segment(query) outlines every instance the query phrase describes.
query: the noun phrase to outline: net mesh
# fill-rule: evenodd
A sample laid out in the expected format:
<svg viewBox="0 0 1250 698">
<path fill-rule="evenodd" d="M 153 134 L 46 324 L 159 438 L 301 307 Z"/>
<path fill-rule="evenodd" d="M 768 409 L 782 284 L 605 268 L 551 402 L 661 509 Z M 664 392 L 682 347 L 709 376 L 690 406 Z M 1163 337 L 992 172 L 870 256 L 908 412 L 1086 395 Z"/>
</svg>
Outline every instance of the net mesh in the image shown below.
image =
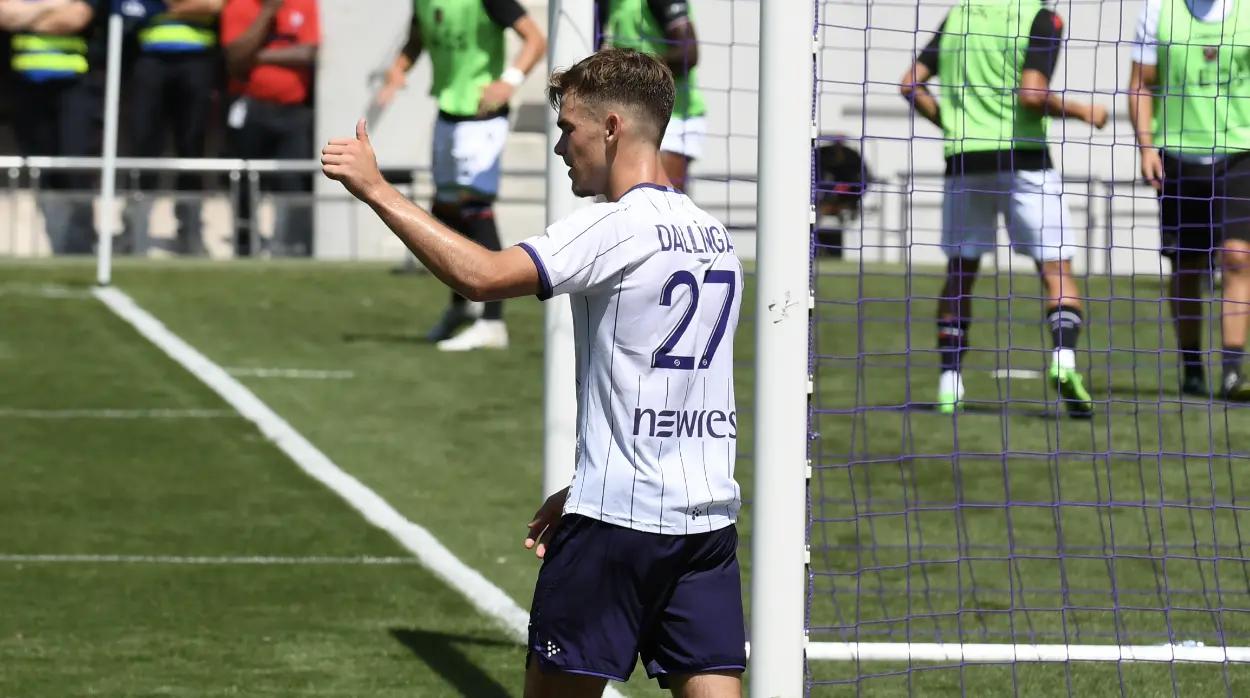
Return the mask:
<svg viewBox="0 0 1250 698">
<path fill-rule="evenodd" d="M 815 377 L 811 496 L 808 688 L 815 695 L 843 695 L 850 687 L 869 694 L 1232 695 L 1244 693 L 1247 668 L 1229 660 L 1250 643 L 1250 576 L 1242 535 L 1248 528 L 1245 467 L 1250 464 L 1250 410 L 1216 399 L 1183 395 L 1169 300 L 1171 265 L 1162 258 L 1155 191 L 1138 180 L 1137 150 L 1124 99 L 1141 2 L 1075 0 L 1049 6 L 1064 19 L 1063 52 L 1050 84 L 1066 98 L 1103 104 L 1112 114 L 1103 131 L 1073 120 L 1052 122 L 1046 138 L 1071 218 L 1066 228 L 1086 320 L 1075 355 L 1097 412 L 1092 420 L 1071 420 L 1046 376 L 1053 352 L 1046 299 L 1031 258 L 1013 253 L 1004 228 L 983 257 L 967 324 L 969 348 L 960 365 L 966 392 L 962 410 L 946 415 L 936 408 L 941 360 L 934 317 L 946 275 L 942 244 L 943 136 L 900 98 L 899 80 L 953 5 L 897 0 L 827 0 L 819 3 L 818 121 L 822 134 L 814 154 L 822 216 L 816 237 Z M 1212 385 L 1220 375 L 1220 281 L 1215 273 L 1204 301 L 1203 359 Z M 1057 646 L 1060 656 L 1101 657 L 1110 661 L 1043 663 L 1013 661 L 1042 651 L 1032 645 Z M 973 204 L 952 214 L 951 226 L 966 232 L 980 213 Z M 889 643 L 907 643 L 902 658 L 886 659 Z M 819 657 L 840 654 L 858 658 L 822 662 Z M 1230 37 L 1217 50 L 1238 50 Z M 1216 663 L 1168 661 L 1179 656 Z"/>
</svg>

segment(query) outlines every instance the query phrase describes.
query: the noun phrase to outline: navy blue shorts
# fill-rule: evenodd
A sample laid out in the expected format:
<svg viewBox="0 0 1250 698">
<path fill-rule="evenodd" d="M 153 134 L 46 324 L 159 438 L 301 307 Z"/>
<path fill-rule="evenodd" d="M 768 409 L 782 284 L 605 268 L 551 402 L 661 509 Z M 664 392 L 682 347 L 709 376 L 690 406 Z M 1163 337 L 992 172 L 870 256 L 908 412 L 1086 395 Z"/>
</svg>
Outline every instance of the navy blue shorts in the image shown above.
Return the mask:
<svg viewBox="0 0 1250 698">
<path fill-rule="evenodd" d="M 648 674 L 665 686 L 665 676 L 746 669 L 745 632 L 735 526 L 730 526 L 713 532 L 680 536 L 640 532 L 577 515 L 567 515 L 554 536 L 538 577 L 530 618 L 527 662 L 537 660 L 544 670 L 590 675 L 621 681 L 628 680 L 640 655 Z"/>
</svg>

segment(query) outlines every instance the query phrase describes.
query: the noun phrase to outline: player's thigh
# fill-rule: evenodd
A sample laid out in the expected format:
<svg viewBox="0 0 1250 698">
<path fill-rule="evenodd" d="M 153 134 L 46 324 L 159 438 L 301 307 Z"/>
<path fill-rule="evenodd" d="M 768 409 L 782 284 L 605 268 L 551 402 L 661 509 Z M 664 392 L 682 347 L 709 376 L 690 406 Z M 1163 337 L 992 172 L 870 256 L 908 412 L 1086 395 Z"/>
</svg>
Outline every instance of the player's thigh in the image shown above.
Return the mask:
<svg viewBox="0 0 1250 698">
<path fill-rule="evenodd" d="M 600 677 L 565 673 L 556 671 L 545 671 L 540 663 L 531 659 L 528 663 L 526 671 L 524 698 L 597 698 L 601 696 L 608 680 Z"/>
<path fill-rule="evenodd" d="M 641 627 L 647 612 L 644 592 L 657 554 L 668 554 L 648 546 L 674 545 L 675 537 L 633 531 L 578 515 L 567 515 L 553 538 L 538 575 L 530 617 L 527 662 L 547 673 L 562 673 L 626 681 L 636 665 Z"/>
<path fill-rule="evenodd" d="M 436 189 L 436 200 L 456 201 L 456 182 L 458 169 L 454 154 L 454 143 L 459 122 L 450 121 L 439 116 L 435 121 L 433 136 L 431 146 L 431 165 L 432 175 Z"/>
<path fill-rule="evenodd" d="M 703 154 L 707 131 L 706 116 L 693 116 L 686 118 L 675 117 L 671 119 L 661 143 L 660 152 L 683 156 L 689 161 L 700 159 Z"/>
<path fill-rule="evenodd" d="M 502 116 L 489 119 L 456 122 L 451 134 L 449 155 L 452 169 L 436 182 L 441 197 L 449 190 L 457 192 L 460 198 L 490 201 L 498 194 L 501 176 L 501 158 L 508 134 L 508 119 Z"/>
<path fill-rule="evenodd" d="M 658 679 L 662 687 L 669 687 L 669 677 L 688 678 L 705 674 L 730 675 L 744 670 L 746 665 L 745 645 L 746 641 L 740 573 L 736 552 L 738 540 L 735 526 L 730 526 L 710 533 L 687 537 L 688 554 L 670 574 L 678 580 L 667 597 L 659 599 L 650 621 L 644 629 L 640 650 L 649 675 Z"/>
<path fill-rule="evenodd" d="M 1070 259 L 1075 251 L 1071 215 L 1064 196 L 1062 179 L 1056 169 L 1041 170 L 1023 170 L 1013 173 L 1007 213 L 1007 228 L 1014 250 L 1031 258 L 1040 264 Z"/>
<path fill-rule="evenodd" d="M 994 173 L 978 173 L 976 174 L 948 175 L 944 180 L 943 189 L 941 243 L 943 251 L 948 258 L 978 259 L 985 253 L 993 251 L 996 240 L 1001 199 L 1003 194 L 998 175 Z"/>
<path fill-rule="evenodd" d="M 670 678 L 669 684 L 672 695 L 678 698 L 739 698 L 742 694 L 742 672 L 733 671 L 731 672 L 712 672 L 694 675 L 675 676 Z"/>
<path fill-rule="evenodd" d="M 1216 192 L 1222 201 L 1221 218 L 1224 248 L 1237 256 L 1242 256 L 1250 242 L 1250 153 L 1232 157 L 1227 164 L 1222 181 L 1218 183 Z"/>
<path fill-rule="evenodd" d="M 1218 247 L 1223 236 L 1224 198 L 1218 194 L 1223 187 L 1221 167 L 1200 163 L 1187 162 L 1165 155 L 1163 159 L 1165 171 L 1163 185 L 1158 197 L 1159 201 L 1161 240 L 1161 253 L 1173 261 L 1178 268 L 1197 269 L 1211 267 L 1213 250 Z"/>
</svg>

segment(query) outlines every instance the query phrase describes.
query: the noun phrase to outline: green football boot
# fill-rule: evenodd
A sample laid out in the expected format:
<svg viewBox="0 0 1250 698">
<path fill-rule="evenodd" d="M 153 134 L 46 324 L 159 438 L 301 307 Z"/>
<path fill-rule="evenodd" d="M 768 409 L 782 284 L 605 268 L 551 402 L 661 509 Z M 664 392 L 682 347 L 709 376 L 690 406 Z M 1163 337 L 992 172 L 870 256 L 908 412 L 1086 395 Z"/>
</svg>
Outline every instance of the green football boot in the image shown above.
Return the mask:
<svg viewBox="0 0 1250 698">
<path fill-rule="evenodd" d="M 1092 398 L 1084 386 L 1082 376 L 1074 369 L 1061 368 L 1053 362 L 1048 371 L 1048 379 L 1060 396 L 1071 418 L 1078 419 L 1088 419 L 1093 416 L 1094 408 Z"/>
</svg>

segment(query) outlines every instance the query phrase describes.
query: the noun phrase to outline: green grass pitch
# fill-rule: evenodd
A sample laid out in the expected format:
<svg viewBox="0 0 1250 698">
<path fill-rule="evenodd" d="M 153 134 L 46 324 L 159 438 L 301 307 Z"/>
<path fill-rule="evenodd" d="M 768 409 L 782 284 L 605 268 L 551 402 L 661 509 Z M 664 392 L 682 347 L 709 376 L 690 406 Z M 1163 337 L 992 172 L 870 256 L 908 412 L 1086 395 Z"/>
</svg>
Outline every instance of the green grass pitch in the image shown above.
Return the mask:
<svg viewBox="0 0 1250 698">
<path fill-rule="evenodd" d="M 1248 633 L 1241 565 L 1185 562 L 1181 555 L 1243 557 L 1239 515 L 1202 503 L 1235 499 L 1250 447 L 1250 412 L 1182 401 L 1173 394 L 1171 364 L 1152 353 L 1170 340 L 1160 328 L 1157 284 L 1095 279 L 1090 295 L 1123 299 L 1090 303 L 1086 362 L 1096 400 L 1112 400 L 1089 424 L 1051 418 L 1041 381 L 994 379 L 991 368 L 1041 369 L 1045 339 L 1030 277 L 1002 277 L 977 289 L 1004 299 L 978 305 L 967 383 L 978 409 L 955 418 L 892 408 L 905 400 L 930 401 L 936 377 L 930 316 L 937 279 L 834 264 L 822 268 L 819 309 L 817 417 L 814 548 L 813 640 L 838 639 L 829 628 L 851 618 L 928 642 L 937 626 L 979 642 L 978 633 L 1082 628 L 1093 643 L 1116 627 L 1109 615 L 1064 608 L 1111 603 L 1107 564 L 1073 564 L 1063 571 L 1082 596 L 1059 595 L 1058 563 L 1041 559 L 1009 564 L 975 552 L 1004 545 L 1005 510 L 991 506 L 961 521 L 940 506 L 924 512 L 904 502 L 1002 502 L 1009 486 L 1013 501 L 1136 501 L 1138 506 L 1038 507 L 1015 511 L 1016 539 L 1041 550 L 1054 544 L 1057 519 L 1070 545 L 1102 545 L 1102 532 L 1114 525 L 1116 544 L 1173 554 L 1166 579 L 1187 590 L 1220 576 L 1228 630 Z M 518 544 L 538 500 L 541 445 L 541 306 L 520 300 L 507 308 L 514 347 L 509 352 L 444 356 L 418 339 L 446 298 L 432 279 L 392 277 L 376 264 L 122 264 L 115 273 L 120 288 L 222 367 L 351 371 L 343 380 L 240 379 L 319 448 L 527 607 L 537 564 Z M 297 468 L 201 384 L 91 298 L 41 296 L 45 287 L 87 290 L 93 269 L 84 263 L 0 264 L 0 411 L 0 473 L 0 555 L 400 557 L 405 551 Z M 274 565 L 0 561 L 0 695 L 354 695 L 518 696 L 524 651 L 458 595 L 417 565 Z M 815 680 L 854 680 L 867 695 L 1000 695 L 1111 694 L 1146 695 L 1246 693 L 1248 680 L 1239 668 L 1115 664 L 964 667 L 818 663 L 811 666 Z M 199 418 L 31 419 L 22 410 L 158 409 L 213 411 Z M 1175 598 L 1195 610 L 1174 620 L 1197 638 L 1211 624 L 1210 594 Z M 1123 589 L 1151 588 L 1160 577 L 1159 564 L 1139 559 L 1121 563 Z M 751 327 L 739 330 L 740 410 L 750 412 Z M 1158 613 L 1140 612 L 1119 619 L 1126 630 L 1146 635 L 1159 627 Z M 981 588 L 977 597 L 940 592 L 972 572 Z M 1158 502 L 1192 500 L 1200 516 L 1178 516 Z M 636 673 L 627 695 L 661 695 Z M 846 695 L 855 685 L 816 687 L 816 695 Z M 956 566 L 941 543 L 964 548 L 966 560 Z M 750 496 L 751 462 L 743 459 L 738 476 Z M 950 456 L 957 433 L 961 452 L 958 485 Z M 1224 460 L 1184 456 L 1216 451 L 1232 454 Z"/>
</svg>

